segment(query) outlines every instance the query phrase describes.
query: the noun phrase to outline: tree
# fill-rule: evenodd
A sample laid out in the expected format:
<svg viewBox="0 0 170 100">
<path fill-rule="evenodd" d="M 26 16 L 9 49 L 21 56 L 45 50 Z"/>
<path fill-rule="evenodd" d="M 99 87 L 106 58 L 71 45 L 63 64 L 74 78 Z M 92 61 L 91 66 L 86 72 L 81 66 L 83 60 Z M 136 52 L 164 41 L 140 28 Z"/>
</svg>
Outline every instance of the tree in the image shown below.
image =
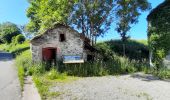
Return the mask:
<svg viewBox="0 0 170 100">
<path fill-rule="evenodd" d="M 18 26 L 13 23 L 9 22 L 4 22 L 6 23 L 0 24 L 0 41 L 1 39 L 3 43 L 11 43 L 13 37 L 17 36 L 17 35 L 21 34 L 21 30 L 17 27 Z"/>
<path fill-rule="evenodd" d="M 110 27 L 111 23 L 113 23 L 113 19 L 118 20 L 117 23 L 117 27 L 116 29 L 120 34 L 124 42 L 127 38 L 127 33 L 130 29 L 132 24 L 133 24 L 137 23 L 139 15 L 140 15 L 140 11 L 144 11 L 149 9 L 150 8 L 150 4 L 145 0 L 29 0 L 30 6 L 27 11 L 27 15 L 30 20 L 29 24 L 27 25 L 27 29 L 33 32 L 36 32 L 45 30 L 51 27 L 56 23 L 65 24 L 65 25 L 69 25 L 75 29 L 82 32 L 82 34 L 91 39 L 92 40 L 92 44 L 94 44 L 97 39 L 97 37 L 103 35 Z M 116 14 L 116 19 L 115 17 Z"/>
<path fill-rule="evenodd" d="M 94 44 L 95 43 L 98 36 L 102 35 L 108 30 L 111 23 L 112 23 L 113 17 L 111 12 L 113 7 L 113 0 L 80 0 L 74 7 L 71 18 L 70 19 L 71 26 L 75 26 L 76 28 L 77 29 L 81 31 L 83 35 L 84 35 L 90 39 L 92 40 L 92 44 Z"/>
<path fill-rule="evenodd" d="M 112 9 L 112 0 L 49 0 L 29 0 L 31 6 L 28 8 L 27 13 L 28 18 L 30 18 L 31 19 L 28 25 L 27 24 L 27 29 L 33 32 L 37 32 L 40 31 L 45 30 L 53 26 L 54 23 L 59 23 L 69 25 L 80 31 L 82 31 L 82 35 L 83 34 L 93 40 L 96 41 L 96 37 L 100 35 L 105 33 L 108 29 L 108 26 L 110 26 L 111 20 L 110 12 Z"/>
<path fill-rule="evenodd" d="M 117 31 L 120 35 L 123 42 L 127 42 L 125 41 L 130 37 L 127 34 L 130 29 L 131 29 L 132 25 L 137 23 L 138 21 L 139 16 L 140 16 L 142 11 L 145 11 L 150 9 L 151 7 L 150 2 L 149 4 L 147 0 L 115 0 L 115 1 L 117 5 L 115 8 L 116 14 L 115 12 L 116 16 L 117 20 L 118 18 L 117 23 L 117 27 L 116 29 Z M 125 57 L 125 44 L 123 44 L 123 53 Z"/>
<path fill-rule="evenodd" d="M 66 24 L 67 26 L 67 20 L 69 16 L 69 15 L 72 10 L 74 3 L 78 0 L 29 0 L 30 6 L 27 11 L 27 17 L 30 18 L 30 21 L 27 26 L 27 30 L 31 31 L 29 32 L 34 32 L 43 31 L 53 26 L 54 23 Z"/>
</svg>

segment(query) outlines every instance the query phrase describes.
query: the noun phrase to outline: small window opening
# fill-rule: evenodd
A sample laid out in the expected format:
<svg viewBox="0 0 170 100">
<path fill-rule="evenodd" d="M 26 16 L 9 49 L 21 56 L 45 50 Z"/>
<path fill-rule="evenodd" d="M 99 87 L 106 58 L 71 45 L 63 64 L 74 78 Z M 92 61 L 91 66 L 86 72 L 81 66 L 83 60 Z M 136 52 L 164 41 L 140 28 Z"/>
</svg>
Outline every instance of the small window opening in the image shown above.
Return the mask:
<svg viewBox="0 0 170 100">
<path fill-rule="evenodd" d="M 66 40 L 65 35 L 66 34 L 60 34 L 60 42 L 64 42 Z"/>
<path fill-rule="evenodd" d="M 94 56 L 92 55 L 87 55 L 87 61 L 94 61 Z"/>
</svg>

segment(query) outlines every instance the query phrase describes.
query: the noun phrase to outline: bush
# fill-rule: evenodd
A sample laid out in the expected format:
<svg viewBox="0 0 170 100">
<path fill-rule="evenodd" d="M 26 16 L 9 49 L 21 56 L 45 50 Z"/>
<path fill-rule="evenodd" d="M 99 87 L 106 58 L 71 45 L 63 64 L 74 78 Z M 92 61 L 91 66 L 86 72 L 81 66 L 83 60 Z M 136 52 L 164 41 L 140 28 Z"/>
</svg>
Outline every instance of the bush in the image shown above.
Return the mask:
<svg viewBox="0 0 170 100">
<path fill-rule="evenodd" d="M 47 78 L 51 80 L 60 79 L 62 80 L 66 78 L 67 74 L 65 73 L 60 73 L 56 70 L 58 69 L 52 68 L 46 75 Z"/>
<path fill-rule="evenodd" d="M 160 70 L 156 72 L 156 76 L 157 76 L 162 79 L 170 79 L 170 70 L 166 69 L 160 69 Z"/>
<path fill-rule="evenodd" d="M 20 44 L 24 42 L 25 41 L 25 37 L 21 34 L 18 35 L 14 38 L 15 42 L 15 44 Z"/>
<path fill-rule="evenodd" d="M 125 42 L 125 51 L 126 57 L 132 60 L 132 59 L 139 60 L 148 59 L 149 57 L 149 51 L 148 47 L 145 42 L 147 41 L 138 41 L 140 42 L 133 40 L 127 40 L 129 41 Z M 100 43 L 97 44 L 96 47 L 100 52 L 101 53 L 103 53 L 105 51 L 104 55 L 105 54 L 108 54 L 104 56 L 104 57 L 108 58 L 106 57 L 111 57 L 109 56 L 108 55 L 111 51 L 113 55 L 113 52 L 117 54 L 119 56 L 123 56 L 123 45 L 124 43 L 120 40 L 110 40 L 112 41 L 107 41 Z"/>
<path fill-rule="evenodd" d="M 28 75 L 41 75 L 45 73 L 46 72 L 45 67 L 46 66 L 42 63 L 33 63 L 32 66 L 27 67 L 27 71 Z"/>
</svg>

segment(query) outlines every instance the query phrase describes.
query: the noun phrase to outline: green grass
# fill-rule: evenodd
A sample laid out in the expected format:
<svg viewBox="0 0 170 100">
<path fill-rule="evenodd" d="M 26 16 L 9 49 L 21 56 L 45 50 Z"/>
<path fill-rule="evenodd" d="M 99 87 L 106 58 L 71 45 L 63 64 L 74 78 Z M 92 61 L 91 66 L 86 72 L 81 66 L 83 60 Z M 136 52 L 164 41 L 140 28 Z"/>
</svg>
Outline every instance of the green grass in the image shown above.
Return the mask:
<svg viewBox="0 0 170 100">
<path fill-rule="evenodd" d="M 17 55 L 24 51 L 29 49 L 30 48 L 29 43 L 29 41 L 26 41 L 21 44 L 13 44 L 15 43 L 7 44 L 0 44 L 0 51 L 4 51 L 12 53 L 16 56 Z"/>
<path fill-rule="evenodd" d="M 24 79 L 25 75 L 24 68 L 21 66 L 19 66 L 18 69 L 18 75 L 20 83 L 21 90 L 23 91 L 24 83 Z"/>
<path fill-rule="evenodd" d="M 26 71 L 26 67 L 31 66 L 31 55 L 29 50 L 28 50 L 26 51 L 25 51 L 21 54 L 16 57 L 16 61 L 15 61 L 18 71 L 18 75 L 20 83 L 21 89 L 22 91 L 23 89 L 24 83 L 24 79 Z"/>
<path fill-rule="evenodd" d="M 41 99 L 44 100 L 54 98 L 62 94 L 61 92 L 56 92 L 50 91 L 50 89 L 52 86 L 56 86 L 54 85 L 59 82 L 62 83 L 69 82 L 73 81 L 77 79 L 78 78 L 74 77 L 69 76 L 69 77 L 65 74 L 60 73 L 53 69 L 51 69 L 51 71 L 44 73 L 46 74 L 38 75 L 33 75 L 33 80 L 37 88 L 39 93 L 40 93 Z"/>
</svg>

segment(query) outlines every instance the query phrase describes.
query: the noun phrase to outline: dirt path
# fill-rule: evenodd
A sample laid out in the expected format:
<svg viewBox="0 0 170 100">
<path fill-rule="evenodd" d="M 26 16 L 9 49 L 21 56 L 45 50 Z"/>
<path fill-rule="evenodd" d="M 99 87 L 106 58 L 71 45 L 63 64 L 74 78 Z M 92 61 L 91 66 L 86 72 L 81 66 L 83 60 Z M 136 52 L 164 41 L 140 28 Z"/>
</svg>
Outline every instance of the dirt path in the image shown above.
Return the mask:
<svg viewBox="0 0 170 100">
<path fill-rule="evenodd" d="M 94 77 L 82 78 L 78 80 L 71 83 L 67 83 L 63 84 L 64 83 L 58 83 L 55 87 L 51 88 L 51 91 L 57 91 L 63 94 L 61 94 L 61 95 L 56 98 L 53 99 L 56 100 L 170 100 L 170 82 L 166 81 L 162 81 L 157 78 L 156 78 L 151 75 L 146 75 L 141 73 L 137 73 L 132 75 L 114 76 Z"/>
<path fill-rule="evenodd" d="M 25 78 L 25 82 L 23 94 L 22 100 L 41 100 L 41 98 L 37 90 L 37 89 L 34 84 L 32 80 L 32 78 L 33 77 L 29 76 Z"/>
<path fill-rule="evenodd" d="M 20 84 L 18 79 L 17 74 L 16 67 L 14 67 L 14 61 L 12 60 L 7 60 L 6 58 L 6 61 L 0 61 L 0 100 L 20 100 L 21 98 Z M 11 55 L 7 56 L 10 58 L 11 58 Z M 1 58 L 2 58 L 2 56 L 0 57 Z M 4 56 L 3 57 L 4 59 Z M 0 59 L 1 60 L 3 59 Z"/>
</svg>

